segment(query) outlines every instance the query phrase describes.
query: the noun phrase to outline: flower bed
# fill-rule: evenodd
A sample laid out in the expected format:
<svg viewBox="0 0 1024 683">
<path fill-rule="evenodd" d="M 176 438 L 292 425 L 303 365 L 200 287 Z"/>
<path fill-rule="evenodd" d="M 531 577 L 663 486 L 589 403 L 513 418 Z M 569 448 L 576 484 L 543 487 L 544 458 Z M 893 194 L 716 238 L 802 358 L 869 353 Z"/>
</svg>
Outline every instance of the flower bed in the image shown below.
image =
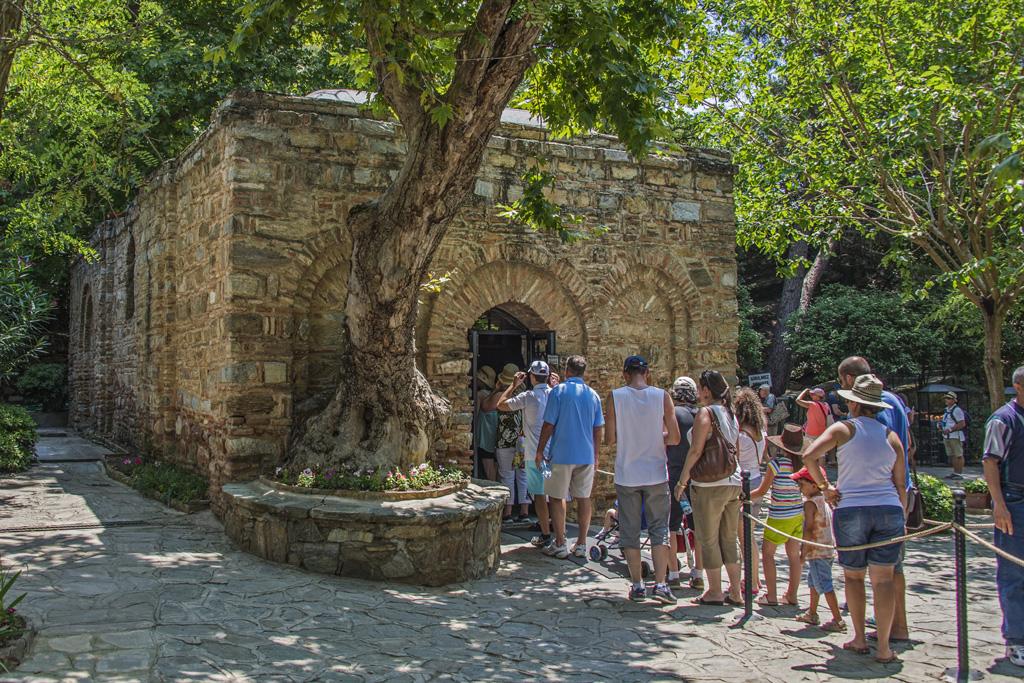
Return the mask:
<svg viewBox="0 0 1024 683">
<path fill-rule="evenodd" d="M 137 456 L 113 456 L 107 458 L 105 462 L 107 472 L 110 477 L 136 489 L 143 494 L 178 510 L 189 514 L 209 507 L 209 502 L 206 497 L 209 483 L 203 478 L 177 465 L 161 462 L 147 461 Z"/>
<path fill-rule="evenodd" d="M 309 467 L 299 470 L 282 467 L 276 468 L 273 477 L 264 478 L 265 482 L 280 490 L 321 495 L 332 495 L 368 499 L 413 500 L 445 495 L 465 488 L 469 482 L 467 475 L 458 469 L 424 463 L 410 469 L 407 474 L 397 469 L 378 471 L 371 470 L 343 471 L 336 467 Z"/>
</svg>

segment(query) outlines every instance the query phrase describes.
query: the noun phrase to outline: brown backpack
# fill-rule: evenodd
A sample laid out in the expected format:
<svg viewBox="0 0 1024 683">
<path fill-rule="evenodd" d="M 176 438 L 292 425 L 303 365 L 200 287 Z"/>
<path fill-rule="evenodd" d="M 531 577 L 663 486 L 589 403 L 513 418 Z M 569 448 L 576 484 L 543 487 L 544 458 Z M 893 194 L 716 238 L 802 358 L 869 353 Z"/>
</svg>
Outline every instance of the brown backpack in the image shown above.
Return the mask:
<svg viewBox="0 0 1024 683">
<path fill-rule="evenodd" d="M 731 442 L 724 437 L 716 413 L 708 408 L 712 426 L 712 432 L 705 442 L 702 455 L 693 466 L 690 476 L 693 481 L 701 483 L 709 483 L 729 477 L 736 471 L 738 464 L 736 444 Z"/>
</svg>

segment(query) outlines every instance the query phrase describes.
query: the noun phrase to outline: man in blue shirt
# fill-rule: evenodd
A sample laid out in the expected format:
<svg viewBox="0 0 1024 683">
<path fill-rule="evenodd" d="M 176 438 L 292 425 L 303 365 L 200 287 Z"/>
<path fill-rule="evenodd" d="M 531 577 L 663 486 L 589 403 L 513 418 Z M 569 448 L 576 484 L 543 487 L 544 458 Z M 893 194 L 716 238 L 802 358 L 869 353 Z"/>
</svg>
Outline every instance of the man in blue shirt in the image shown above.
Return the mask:
<svg viewBox="0 0 1024 683">
<path fill-rule="evenodd" d="M 906 408 L 901 399 L 890 391 L 882 390 L 882 399 L 891 409 L 878 411 L 876 418 L 896 434 L 903 446 L 906 485 L 908 492 L 913 484 L 910 475 L 909 456 L 911 440 Z M 889 641 L 897 642 L 909 640 L 909 631 L 906 614 L 906 582 L 903 567 L 903 549 L 895 569 L 893 583 L 895 599 L 895 613 Z M 873 374 L 869 363 L 864 357 L 852 356 L 841 361 L 838 369 L 839 381 L 842 388 L 848 390 L 852 388 L 857 377 L 866 374 Z"/>
<path fill-rule="evenodd" d="M 1014 556 L 1024 558 L 1024 365 L 1014 371 L 1012 379 L 1016 397 L 998 409 L 986 422 L 983 458 L 984 476 L 993 501 L 994 535 L 995 545 Z M 997 555 L 996 582 L 1000 604 L 1003 612 L 1002 633 L 1006 646 L 1006 656 L 1010 663 L 1024 668 L 1024 568 Z"/>
<path fill-rule="evenodd" d="M 586 368 L 586 359 L 575 354 L 567 359 L 565 369 L 566 379 L 549 393 L 544 415 L 544 421 L 535 455 L 535 462 L 540 468 L 549 439 L 551 443 L 550 452 L 551 474 L 543 487 L 549 499 L 549 510 L 555 535 L 554 541 L 542 551 L 561 559 L 568 557 L 571 552 L 578 557 L 586 558 L 586 541 L 592 510 L 590 498 L 604 424 L 600 396 L 583 381 Z M 572 549 L 566 547 L 566 512 L 565 501 L 568 494 L 576 500 L 579 531 L 577 540 Z"/>
</svg>

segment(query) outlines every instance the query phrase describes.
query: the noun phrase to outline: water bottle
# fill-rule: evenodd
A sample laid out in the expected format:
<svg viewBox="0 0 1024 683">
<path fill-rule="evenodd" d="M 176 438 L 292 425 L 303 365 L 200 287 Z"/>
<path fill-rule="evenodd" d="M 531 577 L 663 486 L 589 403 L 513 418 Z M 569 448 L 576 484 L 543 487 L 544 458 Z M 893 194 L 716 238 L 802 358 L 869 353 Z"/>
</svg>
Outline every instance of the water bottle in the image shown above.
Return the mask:
<svg viewBox="0 0 1024 683">
<path fill-rule="evenodd" d="M 688 499 L 684 497 L 679 502 L 680 507 L 684 516 L 688 515 L 692 513 L 692 508 L 690 503 Z"/>
<path fill-rule="evenodd" d="M 550 479 L 552 475 L 551 469 L 547 459 L 542 458 L 541 467 L 542 471 L 542 475 L 544 479 Z"/>
</svg>

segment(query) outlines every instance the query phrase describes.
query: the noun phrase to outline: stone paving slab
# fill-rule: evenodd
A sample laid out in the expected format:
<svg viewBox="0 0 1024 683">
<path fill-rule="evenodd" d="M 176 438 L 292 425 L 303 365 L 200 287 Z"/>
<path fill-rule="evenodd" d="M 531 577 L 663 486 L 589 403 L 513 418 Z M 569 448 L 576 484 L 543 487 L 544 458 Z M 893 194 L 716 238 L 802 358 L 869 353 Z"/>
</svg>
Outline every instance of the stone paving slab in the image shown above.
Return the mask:
<svg viewBox="0 0 1024 683">
<path fill-rule="evenodd" d="M 682 680 L 716 681 L 939 680 L 956 659 L 950 538 L 942 535 L 914 544 L 908 552 L 909 608 L 914 642 L 898 649 L 902 662 L 885 666 L 841 650 L 845 635 L 828 635 L 793 621 L 794 608 L 766 608 L 742 628 L 733 628 L 742 610 L 688 605 L 695 592 L 680 590 L 681 604 L 671 608 L 625 602 L 626 581 L 597 574 L 584 566 L 544 557 L 520 537 L 504 534 L 502 566 L 495 577 L 435 590 L 309 574 L 234 550 L 210 512 L 184 517 L 106 478 L 96 465 L 70 463 L 59 466 L 40 466 L 23 475 L 0 481 L 2 528 L 89 517 L 99 521 L 149 517 L 155 526 L 0 534 L 0 550 L 6 566 L 24 571 L 17 588 L 28 593 L 22 611 L 40 629 L 31 655 L 20 670 L 0 681 L 261 681 L 492 680 L 623 681 Z M 1020 680 L 1002 657 L 993 559 L 973 549 L 970 564 L 971 661 L 984 681 Z"/>
<path fill-rule="evenodd" d="M 63 428 L 58 430 L 48 429 L 39 430 L 40 437 L 36 447 L 36 457 L 39 462 L 96 461 L 102 461 L 106 456 L 114 453 L 113 451 L 81 437 L 71 428 Z"/>
</svg>

